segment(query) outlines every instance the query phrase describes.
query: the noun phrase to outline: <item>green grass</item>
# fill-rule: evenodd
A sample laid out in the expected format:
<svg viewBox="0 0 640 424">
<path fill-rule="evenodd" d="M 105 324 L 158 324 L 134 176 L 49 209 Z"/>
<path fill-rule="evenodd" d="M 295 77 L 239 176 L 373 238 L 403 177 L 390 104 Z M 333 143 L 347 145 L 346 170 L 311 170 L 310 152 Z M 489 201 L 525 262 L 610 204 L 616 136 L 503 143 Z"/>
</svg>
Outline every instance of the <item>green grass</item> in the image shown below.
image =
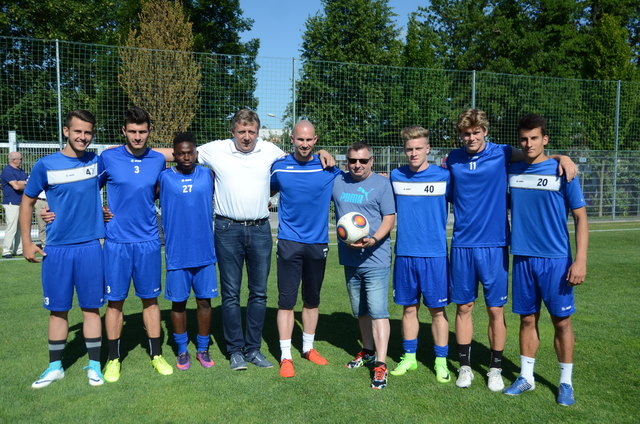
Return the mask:
<svg viewBox="0 0 640 424">
<path fill-rule="evenodd" d="M 588 281 L 576 290 L 577 312 L 574 316 L 576 344 L 574 376 L 577 404 L 567 409 L 554 404 L 559 372 L 552 344 L 552 329 L 547 312 L 543 312 L 540 323 L 541 343 L 536 365 L 537 390 L 514 398 L 487 390 L 485 376 L 489 356 L 484 305 L 479 300 L 475 315 L 475 339 L 471 356 L 476 379 L 470 389 L 436 383 L 431 367 L 433 359 L 428 312 L 422 309 L 418 370 L 401 377 L 390 377 L 387 390 L 370 390 L 368 369 L 347 370 L 344 365 L 359 349 L 356 321 L 351 315 L 341 267 L 337 263 L 336 247 L 332 247 L 325 277 L 316 347 L 331 363 L 322 368 L 299 358 L 301 343 L 298 312 L 293 342 L 297 376 L 292 379 L 280 379 L 277 368 L 263 370 L 252 366 L 245 372 L 231 372 L 224 354 L 219 299 L 214 299 L 213 344 L 211 351 L 217 366 L 204 370 L 196 361 L 190 370 L 165 377 L 155 373 L 146 354 L 140 303 L 132 294 L 125 305 L 122 377 L 118 383 L 91 388 L 82 369 L 87 360 L 81 330 L 81 317 L 77 307 L 70 312 L 70 333 L 65 353 L 66 378 L 40 391 L 29 387 L 49 362 L 46 347 L 47 312 L 41 306 L 40 266 L 20 260 L 1 260 L 0 334 L 2 366 L 0 370 L 0 422 L 283 422 L 322 422 L 341 423 L 374 422 L 503 423 L 638 422 L 640 374 L 638 370 L 640 338 L 637 316 L 640 306 L 640 223 L 592 223 Z M 274 363 L 280 357 L 276 327 L 277 298 L 274 265 L 271 275 L 263 351 Z M 508 338 L 503 371 L 509 385 L 519 371 L 518 319 L 507 306 Z M 400 307 L 390 302 L 392 332 L 389 349 L 389 366 L 394 366 L 401 356 Z M 165 342 L 164 353 L 170 363 L 175 364 L 174 346 L 170 340 L 169 301 L 161 300 Z M 455 370 L 458 366 L 453 329 L 454 306 L 447 307 L 451 322 L 449 366 Z M 189 302 L 190 335 L 194 336 L 194 302 Z M 103 347 L 103 364 L 107 352 Z"/>
</svg>

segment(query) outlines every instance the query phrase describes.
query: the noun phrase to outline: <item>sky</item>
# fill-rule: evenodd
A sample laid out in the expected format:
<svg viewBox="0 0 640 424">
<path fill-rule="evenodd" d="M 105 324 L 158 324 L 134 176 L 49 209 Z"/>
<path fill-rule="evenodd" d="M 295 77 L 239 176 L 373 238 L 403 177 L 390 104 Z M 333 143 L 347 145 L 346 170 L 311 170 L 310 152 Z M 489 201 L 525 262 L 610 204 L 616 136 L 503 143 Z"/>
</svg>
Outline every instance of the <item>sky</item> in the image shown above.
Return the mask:
<svg viewBox="0 0 640 424">
<path fill-rule="evenodd" d="M 259 100 L 258 112 L 263 125 L 269 128 L 282 128 L 282 116 L 291 95 L 292 58 L 299 58 L 306 18 L 323 10 L 321 0 L 240 0 L 240 6 L 243 11 L 243 16 L 255 20 L 252 30 L 241 34 L 241 40 L 245 42 L 254 38 L 260 39 L 260 48 L 258 54 L 258 62 L 260 69 L 257 74 L 258 82 L 256 93 Z M 400 36 L 404 39 L 409 14 L 428 4 L 428 0 L 389 0 L 388 4 L 396 15 L 396 26 L 402 29 Z"/>
</svg>

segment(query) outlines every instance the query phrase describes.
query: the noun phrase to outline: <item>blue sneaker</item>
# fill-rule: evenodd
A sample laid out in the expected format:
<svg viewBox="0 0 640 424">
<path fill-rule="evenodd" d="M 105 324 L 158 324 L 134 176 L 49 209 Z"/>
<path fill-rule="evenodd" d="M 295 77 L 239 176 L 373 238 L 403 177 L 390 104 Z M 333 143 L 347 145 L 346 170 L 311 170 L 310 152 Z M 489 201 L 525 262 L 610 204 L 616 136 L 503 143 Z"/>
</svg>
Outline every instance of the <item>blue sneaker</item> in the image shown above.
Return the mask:
<svg viewBox="0 0 640 424">
<path fill-rule="evenodd" d="M 511 386 L 504 390 L 504 394 L 510 395 L 514 396 L 519 395 L 527 391 L 531 391 L 535 389 L 535 383 L 529 383 L 525 377 L 519 376 L 516 380 Z"/>
<path fill-rule="evenodd" d="M 575 402 L 574 395 L 574 391 L 572 386 L 566 383 L 561 383 L 558 388 L 557 403 L 563 406 L 572 406 Z"/>
<path fill-rule="evenodd" d="M 32 384 L 32 388 L 37 389 L 46 387 L 53 382 L 64 378 L 64 372 L 62 368 L 52 367 L 51 366 L 45 370 L 41 375 L 38 380 L 37 380 Z"/>
</svg>

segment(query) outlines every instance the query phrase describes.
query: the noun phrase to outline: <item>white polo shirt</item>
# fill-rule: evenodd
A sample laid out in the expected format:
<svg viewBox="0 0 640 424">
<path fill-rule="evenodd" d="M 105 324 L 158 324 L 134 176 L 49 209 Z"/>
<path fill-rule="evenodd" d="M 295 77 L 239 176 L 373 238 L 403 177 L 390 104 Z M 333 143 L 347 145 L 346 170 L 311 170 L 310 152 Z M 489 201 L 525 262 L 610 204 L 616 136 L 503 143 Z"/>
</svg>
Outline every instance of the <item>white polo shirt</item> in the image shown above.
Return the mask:
<svg viewBox="0 0 640 424">
<path fill-rule="evenodd" d="M 258 138 L 254 150 L 245 154 L 237 150 L 234 141 L 230 139 L 213 141 L 198 147 L 198 162 L 211 168 L 215 174 L 215 186 L 214 201 L 215 213 L 238 221 L 262 219 L 269 217 L 268 202 L 270 195 L 270 176 L 272 163 L 285 153 L 274 144 Z"/>
</svg>

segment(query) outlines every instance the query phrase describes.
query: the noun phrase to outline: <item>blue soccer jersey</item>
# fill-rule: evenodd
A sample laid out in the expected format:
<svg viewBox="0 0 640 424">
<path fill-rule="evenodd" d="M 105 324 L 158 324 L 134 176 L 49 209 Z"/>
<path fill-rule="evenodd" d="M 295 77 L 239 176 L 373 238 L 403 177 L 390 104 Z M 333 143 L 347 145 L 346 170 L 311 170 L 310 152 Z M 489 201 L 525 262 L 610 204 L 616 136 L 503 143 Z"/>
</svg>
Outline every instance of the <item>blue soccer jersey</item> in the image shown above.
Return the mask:
<svg viewBox="0 0 640 424">
<path fill-rule="evenodd" d="M 170 270 L 199 267 L 217 262 L 214 247 L 213 224 L 213 177 L 209 169 L 196 165 L 192 174 L 181 174 L 174 168 L 168 169 L 161 173 L 159 179 L 162 222 L 165 238 L 166 269 Z"/>
<path fill-rule="evenodd" d="M 509 171 L 509 182 L 512 230 L 511 253 L 514 255 L 553 258 L 562 258 L 571 256 L 570 242 L 567 225 L 567 217 L 570 210 L 581 208 L 586 205 L 579 181 L 577 177 L 568 183 L 565 178 L 557 175 L 557 161 L 550 158 L 540 163 L 530 165 L 523 161 L 511 164 Z"/>
<path fill-rule="evenodd" d="M 298 162 L 293 155 L 289 155 L 273 163 L 271 178 L 271 189 L 280 192 L 280 199 L 278 207 L 279 226 L 278 231 L 278 239 L 288 240 L 310 244 L 328 244 L 328 216 L 334 178 L 342 172 L 336 167 L 324 171 L 317 155 L 313 155 L 313 160 L 306 162 Z"/>
<path fill-rule="evenodd" d="M 109 210 L 115 215 L 106 225 L 106 238 L 112 241 L 123 243 L 149 241 L 158 239 L 158 233 L 155 204 L 155 192 L 156 182 L 160 173 L 165 169 L 166 163 L 163 155 L 148 148 L 142 156 L 137 157 L 131 154 L 124 145 L 116 148 L 106 150 L 100 155 L 105 169 L 101 177 L 101 184 L 106 184 Z"/>
<path fill-rule="evenodd" d="M 454 215 L 455 219 L 451 246 L 468 248 L 479 247 L 499 247 L 508 246 L 507 198 L 507 171 L 513 148 L 507 145 L 499 145 L 487 141 L 485 148 L 480 152 L 474 155 L 468 154 L 464 147 L 454 150 L 449 154 L 446 163 L 451 173 L 450 200 L 453 204 Z"/>
<path fill-rule="evenodd" d="M 102 208 L 99 185 L 99 174 L 102 170 L 101 162 L 96 154 L 86 151 L 81 158 L 64 156 L 60 151 L 37 160 L 33 168 L 28 182 L 24 192 L 28 197 L 37 198 L 40 191 L 45 190 L 50 211 L 56 213 L 56 219 L 51 223 L 47 225 L 47 245 L 53 246 L 79 243 L 104 238 L 104 229 Z"/>
<path fill-rule="evenodd" d="M 410 170 L 409 166 L 404 166 L 391 171 L 391 180 L 395 197 L 397 213 L 397 231 L 395 247 L 395 253 L 400 256 L 423 257 L 447 257 L 446 227 L 447 217 L 447 194 L 450 177 L 448 170 L 431 164 L 427 169 L 416 173 Z"/>
</svg>

